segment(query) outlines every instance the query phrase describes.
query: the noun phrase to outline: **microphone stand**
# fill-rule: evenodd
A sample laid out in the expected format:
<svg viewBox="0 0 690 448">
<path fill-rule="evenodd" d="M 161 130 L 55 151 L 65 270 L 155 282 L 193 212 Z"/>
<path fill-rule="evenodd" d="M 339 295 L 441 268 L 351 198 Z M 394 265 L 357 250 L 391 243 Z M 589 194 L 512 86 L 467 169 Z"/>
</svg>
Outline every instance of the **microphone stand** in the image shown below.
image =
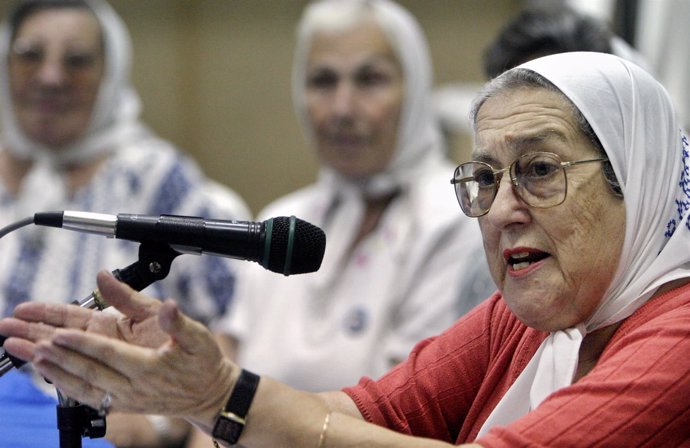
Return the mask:
<svg viewBox="0 0 690 448">
<path fill-rule="evenodd" d="M 106 415 L 100 415 L 97 410 L 82 404 L 64 395 L 56 389 L 58 394 L 57 417 L 57 423 L 59 434 L 60 448 L 82 448 L 82 437 L 97 438 L 104 437 L 106 432 Z M 138 261 L 122 269 L 117 269 L 112 272 L 114 276 L 134 289 L 139 291 L 156 281 L 164 278 L 168 275 L 173 260 L 182 253 L 173 250 L 168 244 L 153 242 L 142 242 L 139 248 Z M 92 294 L 82 301 L 74 303 L 86 308 L 101 310 L 109 306 L 102 298 L 96 289 Z"/>
</svg>

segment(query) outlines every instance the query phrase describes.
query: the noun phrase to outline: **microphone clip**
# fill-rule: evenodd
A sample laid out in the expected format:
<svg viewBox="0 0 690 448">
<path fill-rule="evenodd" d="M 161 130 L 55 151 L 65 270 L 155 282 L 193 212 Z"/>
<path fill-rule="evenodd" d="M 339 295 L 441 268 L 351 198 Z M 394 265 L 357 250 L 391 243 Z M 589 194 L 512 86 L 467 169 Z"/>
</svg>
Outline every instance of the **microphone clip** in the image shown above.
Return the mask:
<svg viewBox="0 0 690 448">
<path fill-rule="evenodd" d="M 142 242 L 139 247 L 138 260 L 134 263 L 122 269 L 117 269 L 113 271 L 113 275 L 120 281 L 125 283 L 134 289 L 140 291 L 156 281 L 164 279 L 169 274 L 173 260 L 182 253 L 175 250 L 167 244 L 159 242 Z M 107 307 L 99 293 L 97 300 L 102 300 L 98 305 L 100 309 Z"/>
</svg>

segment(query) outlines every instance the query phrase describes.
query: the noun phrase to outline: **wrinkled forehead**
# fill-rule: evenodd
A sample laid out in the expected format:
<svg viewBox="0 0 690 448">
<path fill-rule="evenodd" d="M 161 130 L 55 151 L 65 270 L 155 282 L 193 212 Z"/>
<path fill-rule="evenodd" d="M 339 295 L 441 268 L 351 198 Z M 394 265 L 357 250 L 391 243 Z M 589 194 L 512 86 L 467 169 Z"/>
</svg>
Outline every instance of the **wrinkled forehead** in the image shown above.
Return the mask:
<svg viewBox="0 0 690 448">
<path fill-rule="evenodd" d="M 301 41 L 298 42 L 306 56 L 303 61 L 304 65 L 309 65 L 315 52 L 321 55 L 332 53 L 334 58 L 338 58 L 338 53 L 348 54 L 354 51 L 350 46 L 358 43 L 356 36 L 360 36 L 358 48 L 368 48 L 373 52 L 378 51 L 386 54 L 387 58 L 392 58 L 396 64 L 402 66 L 402 56 L 395 38 L 387 27 L 381 12 L 374 9 L 368 4 L 355 1 L 353 2 L 327 2 L 319 8 L 314 8 L 305 14 L 300 27 Z"/>
<path fill-rule="evenodd" d="M 98 18 L 91 8 L 84 2 L 79 1 L 61 2 L 57 1 L 49 2 L 41 2 L 31 1 L 23 4 L 16 8 L 10 17 L 9 21 L 11 32 L 10 39 L 13 41 L 17 34 L 29 19 L 33 18 L 38 14 L 49 14 L 53 12 L 68 12 L 86 13 L 93 17 L 100 29 L 100 22 Z"/>
<path fill-rule="evenodd" d="M 380 26 L 371 20 L 367 20 L 353 25 L 350 27 L 317 31 L 313 36 L 306 62 L 307 69 L 316 65 L 322 65 L 336 69 L 340 67 L 352 69 L 382 61 L 390 62 L 400 67 L 398 57 Z"/>
<path fill-rule="evenodd" d="M 104 48 L 104 39 L 102 29 L 97 17 L 89 9 L 79 8 L 44 8 L 27 17 L 14 32 L 10 42 L 11 48 L 16 50 L 29 47 L 39 49 L 51 48 L 61 51 L 79 50 L 84 51 L 99 51 L 99 56 Z"/>
<path fill-rule="evenodd" d="M 648 73 L 635 64 L 613 55 L 589 52 L 574 52 L 547 56 L 525 63 L 521 67 L 539 74 L 561 90 L 581 112 L 599 139 L 620 181 L 626 183 L 632 156 L 644 159 L 654 158 L 655 148 L 668 146 L 667 141 L 677 135 L 677 128 L 668 96 L 658 82 Z"/>
<path fill-rule="evenodd" d="M 334 0 L 313 2 L 306 9 L 297 27 L 297 56 L 307 54 L 316 35 L 323 32 L 340 32 L 353 29 L 367 22 L 378 27 L 400 64 L 405 78 L 419 77 L 420 81 L 414 81 L 425 89 L 430 82 L 429 59 L 426 40 L 420 27 L 411 14 L 396 3 L 384 0 L 372 1 L 350 0 L 346 1 Z M 297 63 L 305 64 L 306 58 L 298 58 Z"/>
<path fill-rule="evenodd" d="M 537 119 L 542 115 L 561 114 L 568 117 L 571 121 L 576 121 L 575 116 L 576 107 L 559 91 L 552 89 L 548 89 L 538 86 L 525 85 L 505 87 L 494 91 L 482 101 L 475 111 L 475 119 L 476 123 L 499 120 L 504 120 L 512 118 L 517 114 L 524 114 L 525 119 Z"/>
<path fill-rule="evenodd" d="M 497 89 L 479 105 L 474 114 L 474 132 L 473 159 L 477 160 L 490 155 L 492 151 L 500 149 L 509 153 L 508 155 L 517 156 L 533 151 L 555 150 L 559 145 L 563 147 L 585 146 L 584 154 L 590 151 L 587 137 L 584 133 L 575 107 L 562 93 L 556 90 L 537 86 L 514 86 Z M 568 155 L 561 152 L 562 157 Z"/>
</svg>

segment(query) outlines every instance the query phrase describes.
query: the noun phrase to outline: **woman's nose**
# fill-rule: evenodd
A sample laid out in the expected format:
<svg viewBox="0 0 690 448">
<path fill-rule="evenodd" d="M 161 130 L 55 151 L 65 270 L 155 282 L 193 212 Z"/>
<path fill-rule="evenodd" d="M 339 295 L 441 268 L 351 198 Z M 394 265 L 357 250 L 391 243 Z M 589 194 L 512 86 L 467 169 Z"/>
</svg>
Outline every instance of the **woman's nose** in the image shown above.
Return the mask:
<svg viewBox="0 0 690 448">
<path fill-rule="evenodd" d="M 353 112 L 354 108 L 355 92 L 353 86 L 349 83 L 345 82 L 341 82 L 336 89 L 332 106 L 334 113 L 339 116 L 348 116 Z"/>
<path fill-rule="evenodd" d="M 45 57 L 40 64 L 35 75 L 38 81 L 45 85 L 58 86 L 64 83 L 68 75 L 68 74 L 64 65 L 61 57 Z"/>
<path fill-rule="evenodd" d="M 529 218 L 528 207 L 520 197 L 517 191 L 518 187 L 514 186 L 509 175 L 505 174 L 501 179 L 498 185 L 498 189 L 496 195 L 489 211 L 486 216 L 491 223 L 496 227 L 501 228 L 516 222 L 526 222 Z"/>
</svg>

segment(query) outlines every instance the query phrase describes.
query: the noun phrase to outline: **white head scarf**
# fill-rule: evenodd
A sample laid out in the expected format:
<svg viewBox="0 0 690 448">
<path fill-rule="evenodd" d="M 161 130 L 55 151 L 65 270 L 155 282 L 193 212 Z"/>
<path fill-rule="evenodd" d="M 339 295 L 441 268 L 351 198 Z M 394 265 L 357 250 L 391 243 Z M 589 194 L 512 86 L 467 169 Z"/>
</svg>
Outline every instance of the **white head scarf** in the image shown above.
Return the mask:
<svg viewBox="0 0 690 448">
<path fill-rule="evenodd" d="M 139 137 L 147 131 L 138 120 L 141 107 L 139 98 L 130 83 L 130 70 L 132 49 L 129 34 L 123 21 L 105 0 L 85 0 L 101 24 L 105 50 L 105 71 L 89 126 L 83 137 L 58 151 L 53 150 L 31 140 L 23 131 L 17 122 L 12 104 L 9 85 L 8 58 L 11 42 L 12 30 L 6 18 L 0 31 L 0 120 L 3 145 L 16 156 L 31 160 L 43 159 L 58 166 L 76 162 L 86 162 L 100 155 L 114 150 L 116 144 Z"/>
<path fill-rule="evenodd" d="M 306 67 L 310 45 L 315 33 L 321 30 L 354 25 L 364 17 L 371 17 L 382 29 L 401 64 L 405 85 L 405 93 L 397 139 L 397 148 L 391 161 L 384 171 L 362 182 L 354 182 L 340 175 L 330 168 L 323 165 L 320 174 L 322 179 L 332 183 L 336 190 L 353 187 L 369 195 L 385 194 L 408 182 L 414 181 L 416 172 L 431 162 L 440 160 L 444 152 L 440 129 L 433 112 L 430 92 L 433 74 L 426 39 L 416 20 L 410 13 L 392 1 L 386 0 L 321 0 L 310 4 L 305 10 L 297 30 L 297 46 L 294 60 L 292 88 L 294 105 L 307 137 L 314 135 L 307 117 L 305 99 Z"/>
<path fill-rule="evenodd" d="M 479 433 L 484 435 L 492 426 L 508 424 L 536 407 L 551 393 L 572 383 L 577 365 L 580 345 L 585 334 L 625 319 L 646 302 L 661 285 L 677 279 L 690 277 L 690 155 L 687 136 L 681 130 L 670 99 L 664 88 L 639 66 L 613 55 L 581 52 L 549 56 L 525 63 L 519 67 L 533 71 L 543 76 L 559 88 L 584 115 L 600 140 L 611 163 L 622 188 L 626 212 L 625 240 L 618 268 L 610 286 L 592 316 L 576 327 L 555 332 L 546 338 L 527 366 L 488 418 Z"/>
</svg>

